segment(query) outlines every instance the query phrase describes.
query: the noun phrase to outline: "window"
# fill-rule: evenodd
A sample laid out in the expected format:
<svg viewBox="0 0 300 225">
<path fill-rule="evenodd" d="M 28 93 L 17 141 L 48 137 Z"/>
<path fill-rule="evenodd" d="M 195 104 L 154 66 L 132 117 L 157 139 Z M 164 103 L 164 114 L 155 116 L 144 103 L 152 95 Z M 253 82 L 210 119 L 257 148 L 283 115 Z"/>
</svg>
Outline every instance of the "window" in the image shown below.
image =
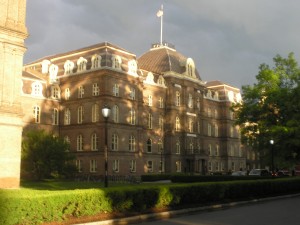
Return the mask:
<svg viewBox="0 0 300 225">
<path fill-rule="evenodd" d="M 93 135 L 92 133 L 91 140 L 91 150 L 94 151 L 98 150 L 98 138 L 96 133 L 94 133 Z"/>
<path fill-rule="evenodd" d="M 221 171 L 224 171 L 225 169 L 225 163 L 223 162 L 221 162 Z"/>
<path fill-rule="evenodd" d="M 78 135 L 77 138 L 77 151 L 82 151 L 83 149 L 83 139 L 82 135 Z"/>
<path fill-rule="evenodd" d="M 161 97 L 159 97 L 159 108 L 164 108 L 164 99 Z"/>
<path fill-rule="evenodd" d="M 148 124 L 148 129 L 152 129 L 152 118 L 153 120 L 152 115 L 150 112 L 148 115 L 148 122 L 147 126 Z"/>
<path fill-rule="evenodd" d="M 219 156 L 220 155 L 219 150 L 219 145 L 216 145 L 215 152 L 215 156 Z"/>
<path fill-rule="evenodd" d="M 215 137 L 218 137 L 219 135 L 219 129 L 217 124 L 215 124 L 215 129 L 214 127 L 215 133 Z"/>
<path fill-rule="evenodd" d="M 201 125 L 199 120 L 197 123 L 197 130 L 200 135 L 201 132 Z"/>
<path fill-rule="evenodd" d="M 194 152 L 194 145 L 192 141 L 189 143 L 189 149 L 191 154 L 195 153 Z"/>
<path fill-rule="evenodd" d="M 136 117 L 135 110 L 132 108 L 131 107 L 130 114 L 130 123 L 131 125 L 135 125 L 136 123 Z"/>
<path fill-rule="evenodd" d="M 175 129 L 176 131 L 180 131 L 180 121 L 179 117 L 176 117 L 175 124 Z"/>
<path fill-rule="evenodd" d="M 113 89 L 113 96 L 114 96 L 118 97 L 119 95 L 119 85 L 118 84 L 114 84 Z"/>
<path fill-rule="evenodd" d="M 132 134 L 129 138 L 129 151 L 134 152 L 135 150 L 135 138 Z"/>
<path fill-rule="evenodd" d="M 52 86 L 51 89 L 51 97 L 55 99 L 59 99 L 60 97 L 60 92 L 59 87 L 55 86 Z"/>
<path fill-rule="evenodd" d="M 208 171 L 212 171 L 212 162 L 209 161 L 208 164 Z"/>
<path fill-rule="evenodd" d="M 113 166 L 112 164 L 113 168 L 114 173 L 115 172 L 119 172 L 119 160 L 113 160 Z"/>
<path fill-rule="evenodd" d="M 76 167 L 78 172 L 82 172 L 82 160 L 78 160 L 77 158 L 76 163 Z"/>
<path fill-rule="evenodd" d="M 130 60 L 128 63 L 128 73 L 132 75 L 136 75 L 137 73 L 137 64 L 135 60 Z"/>
<path fill-rule="evenodd" d="M 234 137 L 234 129 L 232 125 L 230 128 L 230 137 Z"/>
<path fill-rule="evenodd" d="M 136 160 L 130 160 L 130 172 L 136 172 Z"/>
<path fill-rule="evenodd" d="M 85 58 L 81 57 L 80 57 L 77 62 L 77 72 L 81 72 L 86 70 L 87 60 Z"/>
<path fill-rule="evenodd" d="M 83 106 L 79 106 L 77 110 L 77 122 L 78 124 L 82 124 L 83 120 Z"/>
<path fill-rule="evenodd" d="M 112 114 L 113 118 L 113 121 L 116 123 L 120 122 L 119 121 L 119 108 L 116 104 L 115 106 L 114 104 L 112 112 L 113 116 Z"/>
<path fill-rule="evenodd" d="M 56 83 L 57 81 L 58 66 L 53 64 L 52 64 L 49 69 L 49 82 L 52 83 Z M 72 69 L 71 68 L 70 73 L 72 73 Z"/>
<path fill-rule="evenodd" d="M 231 165 L 231 170 L 234 171 L 235 171 L 235 162 L 232 162 Z"/>
<path fill-rule="evenodd" d="M 214 117 L 217 118 L 218 118 L 218 112 L 216 108 L 214 111 Z"/>
<path fill-rule="evenodd" d="M 36 123 L 40 123 L 40 107 L 38 106 L 34 106 L 33 109 L 33 114 L 34 122 Z"/>
<path fill-rule="evenodd" d="M 94 83 L 93 86 L 93 91 L 92 95 L 95 96 L 99 96 L 100 92 L 100 89 L 98 83 Z"/>
<path fill-rule="evenodd" d="M 53 126 L 54 125 L 58 125 L 59 123 L 59 112 L 57 108 L 55 108 L 54 110 L 53 108 L 52 121 Z"/>
<path fill-rule="evenodd" d="M 157 83 L 162 86 L 166 85 L 165 84 L 165 81 L 163 77 L 161 76 L 159 76 Z"/>
<path fill-rule="evenodd" d="M 159 118 L 159 128 L 162 132 L 164 128 L 164 119 L 162 115 L 160 115 Z"/>
<path fill-rule="evenodd" d="M 147 141 L 147 147 L 146 145 L 147 149 L 147 153 L 152 153 L 152 141 L 153 140 L 149 139 Z"/>
<path fill-rule="evenodd" d="M 94 69 L 102 67 L 101 66 L 101 59 L 102 59 L 100 55 L 93 55 L 91 60 L 92 64 L 92 67 L 90 68 Z"/>
<path fill-rule="evenodd" d="M 192 119 L 189 119 L 188 125 L 188 129 L 190 133 L 193 133 L 193 128 L 194 124 Z"/>
<path fill-rule="evenodd" d="M 93 159 L 91 160 L 90 161 L 90 172 L 92 172 L 93 173 L 97 171 L 97 161 Z"/>
<path fill-rule="evenodd" d="M 189 94 L 188 102 L 188 106 L 189 108 L 193 108 L 193 98 L 192 94 Z"/>
<path fill-rule="evenodd" d="M 67 88 L 65 90 L 65 100 L 69 100 L 70 98 L 70 90 L 71 89 Z"/>
<path fill-rule="evenodd" d="M 74 73 L 73 72 L 74 64 L 75 63 L 69 60 L 67 60 L 64 65 L 64 74 L 66 75 Z"/>
<path fill-rule="evenodd" d="M 94 104 L 92 107 L 92 122 L 98 122 L 99 120 L 99 105 L 98 104 Z"/>
<path fill-rule="evenodd" d="M 65 143 L 69 144 L 68 145 L 67 149 L 65 150 L 68 151 L 70 150 L 70 140 L 69 136 L 65 136 L 64 139 Z"/>
<path fill-rule="evenodd" d="M 117 151 L 118 149 L 118 135 L 117 134 L 113 134 L 112 136 L 111 149 L 113 151 Z"/>
<path fill-rule="evenodd" d="M 211 114 L 211 109 L 209 108 L 208 107 L 207 112 L 208 117 L 209 117 L 213 116 Z"/>
<path fill-rule="evenodd" d="M 219 162 L 215 162 L 215 171 L 219 171 L 220 169 L 220 163 Z"/>
<path fill-rule="evenodd" d="M 64 112 L 64 125 L 70 125 L 71 119 L 71 113 L 69 108 L 66 108 Z"/>
<path fill-rule="evenodd" d="M 177 90 L 176 95 L 176 99 L 175 104 L 176 106 L 180 106 L 180 99 L 181 101 L 180 96 L 180 94 Z"/>
<path fill-rule="evenodd" d="M 114 55 L 112 58 L 112 68 L 120 70 L 121 69 L 121 65 L 122 61 L 120 56 L 118 56 Z"/>
<path fill-rule="evenodd" d="M 158 146 L 158 152 L 162 154 L 163 152 L 163 143 L 161 139 L 159 139 L 157 144 Z"/>
<path fill-rule="evenodd" d="M 208 152 L 209 156 L 212 156 L 212 147 L 210 143 L 208 146 Z"/>
<path fill-rule="evenodd" d="M 197 107 L 200 111 L 201 106 L 200 103 L 200 98 L 198 96 L 197 101 Z"/>
<path fill-rule="evenodd" d="M 130 95 L 129 96 L 131 100 L 135 100 L 135 89 L 131 87 L 130 90 Z"/>
<path fill-rule="evenodd" d="M 41 83 L 36 81 L 37 82 L 32 83 L 32 90 L 31 95 L 35 96 L 39 96 L 42 97 L 42 91 L 43 87 Z"/>
<path fill-rule="evenodd" d="M 212 128 L 211 130 L 211 125 L 212 124 L 208 123 L 208 131 L 207 135 L 210 136 L 211 136 L 211 132 Z"/>
<path fill-rule="evenodd" d="M 153 172 L 153 161 L 147 161 L 147 166 L 148 172 Z"/>
<path fill-rule="evenodd" d="M 181 172 L 181 161 L 176 161 L 176 172 Z"/>
<path fill-rule="evenodd" d="M 82 86 L 81 85 L 78 89 L 78 98 L 83 98 L 84 92 L 84 87 Z"/>
<path fill-rule="evenodd" d="M 180 154 L 181 152 L 180 147 L 180 143 L 178 140 L 176 143 L 176 154 Z"/>
<path fill-rule="evenodd" d="M 153 100 L 152 95 L 148 95 L 148 106 L 153 106 Z"/>
</svg>

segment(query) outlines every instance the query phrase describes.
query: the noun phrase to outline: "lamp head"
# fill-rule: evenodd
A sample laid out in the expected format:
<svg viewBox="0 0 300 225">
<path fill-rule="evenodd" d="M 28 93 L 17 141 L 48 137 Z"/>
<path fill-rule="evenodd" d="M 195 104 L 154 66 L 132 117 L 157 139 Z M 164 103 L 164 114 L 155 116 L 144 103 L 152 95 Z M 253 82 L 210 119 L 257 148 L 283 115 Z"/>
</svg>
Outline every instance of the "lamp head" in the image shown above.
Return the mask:
<svg viewBox="0 0 300 225">
<path fill-rule="evenodd" d="M 111 112 L 110 106 L 109 108 L 106 104 L 102 109 L 102 113 L 103 117 L 107 119 L 110 115 L 110 110 Z"/>
</svg>

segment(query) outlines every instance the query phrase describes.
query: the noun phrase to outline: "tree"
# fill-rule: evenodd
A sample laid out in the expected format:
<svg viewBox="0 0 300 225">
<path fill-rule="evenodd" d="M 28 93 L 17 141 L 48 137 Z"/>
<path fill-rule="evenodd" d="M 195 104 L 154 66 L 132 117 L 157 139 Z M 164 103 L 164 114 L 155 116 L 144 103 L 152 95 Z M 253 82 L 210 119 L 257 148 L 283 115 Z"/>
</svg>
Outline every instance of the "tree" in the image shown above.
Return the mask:
<svg viewBox="0 0 300 225">
<path fill-rule="evenodd" d="M 250 146 L 254 149 L 260 152 L 261 157 L 270 157 L 270 139 L 274 140 L 274 150 L 277 160 L 277 164 L 284 166 L 285 163 L 289 163 L 296 156 L 300 156 L 300 77 L 300 70 L 292 52 L 287 58 L 283 58 L 279 55 L 273 58 L 274 64 L 273 68 L 265 64 L 261 64 L 259 68 L 259 72 L 256 77 L 257 83 L 252 85 L 242 86 L 243 103 L 234 104 L 232 108 L 236 113 L 237 119 L 237 124 L 241 126 L 242 142 Z"/>
<path fill-rule="evenodd" d="M 22 145 L 22 171 L 26 171 L 33 177 L 39 180 L 52 177 L 55 175 L 58 176 L 67 175 L 74 170 L 74 166 L 72 162 L 75 157 L 68 152 L 69 144 L 61 138 L 47 133 L 43 130 L 32 130 L 27 132 L 23 140 Z"/>
</svg>

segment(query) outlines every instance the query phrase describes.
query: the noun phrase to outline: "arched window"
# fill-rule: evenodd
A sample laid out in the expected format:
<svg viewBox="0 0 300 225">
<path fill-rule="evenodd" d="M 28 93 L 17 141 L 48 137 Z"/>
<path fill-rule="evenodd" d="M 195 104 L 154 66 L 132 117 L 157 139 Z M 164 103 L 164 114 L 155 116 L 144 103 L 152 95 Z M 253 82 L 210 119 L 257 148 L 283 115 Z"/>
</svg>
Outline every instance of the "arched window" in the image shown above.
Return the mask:
<svg viewBox="0 0 300 225">
<path fill-rule="evenodd" d="M 121 70 L 121 65 L 122 61 L 120 56 L 114 55 L 112 58 L 112 68 L 116 69 Z"/>
<path fill-rule="evenodd" d="M 81 85 L 78 89 L 78 98 L 83 98 L 84 92 L 84 87 L 82 86 Z"/>
<path fill-rule="evenodd" d="M 117 151 L 118 149 L 118 135 L 114 133 L 112 136 L 111 146 L 111 150 L 113 151 Z"/>
<path fill-rule="evenodd" d="M 159 128 L 162 132 L 164 128 L 164 119 L 162 115 L 160 115 L 159 118 Z"/>
<path fill-rule="evenodd" d="M 188 106 L 189 108 L 193 108 L 193 98 L 192 94 L 189 94 L 188 102 Z"/>
<path fill-rule="evenodd" d="M 135 60 L 130 60 L 128 63 L 128 73 L 132 75 L 136 75 L 137 73 L 137 64 Z"/>
<path fill-rule="evenodd" d="M 151 113 L 148 113 L 148 129 L 152 129 L 153 127 L 152 126 L 153 118 Z"/>
<path fill-rule="evenodd" d="M 119 121 L 119 108 L 116 104 L 115 106 L 114 104 L 112 112 L 113 116 L 113 121 L 116 123 L 120 122 Z"/>
<path fill-rule="evenodd" d="M 73 72 L 74 66 L 74 62 L 73 62 L 69 60 L 67 60 L 64 65 L 64 75 L 72 74 Z"/>
<path fill-rule="evenodd" d="M 98 150 L 98 138 L 96 133 L 94 133 L 93 135 L 92 133 L 91 140 L 91 150 L 95 151 Z"/>
<path fill-rule="evenodd" d="M 64 125 L 69 125 L 71 121 L 71 113 L 69 108 L 66 108 L 64 112 Z"/>
<path fill-rule="evenodd" d="M 147 141 L 147 153 L 152 153 L 152 140 L 149 138 Z"/>
<path fill-rule="evenodd" d="M 96 69 L 101 67 L 101 61 L 102 57 L 99 55 L 93 55 L 91 60 L 92 64 L 92 68 L 91 66 L 92 69 Z"/>
<path fill-rule="evenodd" d="M 70 140 L 69 136 L 65 136 L 64 139 L 65 143 L 69 144 L 68 145 L 67 149 L 66 150 L 66 151 L 70 151 Z"/>
<path fill-rule="evenodd" d="M 190 76 L 191 77 L 195 77 L 195 64 L 193 60 L 194 59 L 188 58 L 186 62 L 186 75 Z"/>
<path fill-rule="evenodd" d="M 56 86 L 51 86 L 51 97 L 54 99 L 60 99 L 60 88 L 59 87 L 55 85 Z"/>
<path fill-rule="evenodd" d="M 218 137 L 219 135 L 219 129 L 217 124 L 215 124 L 215 129 L 214 127 L 215 131 L 215 136 Z"/>
<path fill-rule="evenodd" d="M 47 74 L 49 69 L 49 65 L 52 63 L 48 60 L 43 60 L 42 63 L 42 72 L 43 74 Z"/>
<path fill-rule="evenodd" d="M 77 151 L 82 151 L 83 149 L 83 138 L 81 134 L 77 136 Z"/>
<path fill-rule="evenodd" d="M 65 90 L 65 100 L 69 100 L 70 96 L 70 90 L 71 89 L 67 88 Z"/>
<path fill-rule="evenodd" d="M 79 106 L 77 110 L 77 120 L 78 124 L 82 124 L 83 120 L 83 106 Z"/>
<path fill-rule="evenodd" d="M 207 135 L 210 136 L 211 136 L 211 125 L 212 124 L 208 123 L 208 128 Z"/>
<path fill-rule="evenodd" d="M 135 125 L 136 121 L 136 114 L 134 108 L 131 108 L 130 113 L 130 123 L 131 125 Z"/>
<path fill-rule="evenodd" d="M 59 123 L 59 112 L 57 108 L 55 108 L 53 109 L 52 120 L 52 124 L 54 125 L 58 125 Z"/>
<path fill-rule="evenodd" d="M 87 60 L 85 58 L 81 57 L 80 57 L 77 62 L 77 68 L 78 66 L 77 71 L 78 72 L 82 72 L 86 70 Z"/>
<path fill-rule="evenodd" d="M 179 117 L 176 117 L 175 124 L 175 129 L 176 131 L 180 131 L 180 121 Z"/>
<path fill-rule="evenodd" d="M 181 99 L 180 96 L 180 92 L 178 91 L 176 91 L 176 99 L 175 104 L 176 106 L 180 106 L 181 102 L 180 104 Z"/>
<path fill-rule="evenodd" d="M 189 119 L 188 126 L 189 132 L 192 133 L 193 133 L 193 131 L 194 123 L 192 119 Z"/>
<path fill-rule="evenodd" d="M 49 69 L 49 75 L 50 83 L 54 83 L 58 81 L 57 80 L 58 66 L 53 64 L 52 64 Z"/>
<path fill-rule="evenodd" d="M 180 142 L 179 139 L 176 143 L 176 154 L 180 154 L 181 152 L 180 146 Z"/>
</svg>

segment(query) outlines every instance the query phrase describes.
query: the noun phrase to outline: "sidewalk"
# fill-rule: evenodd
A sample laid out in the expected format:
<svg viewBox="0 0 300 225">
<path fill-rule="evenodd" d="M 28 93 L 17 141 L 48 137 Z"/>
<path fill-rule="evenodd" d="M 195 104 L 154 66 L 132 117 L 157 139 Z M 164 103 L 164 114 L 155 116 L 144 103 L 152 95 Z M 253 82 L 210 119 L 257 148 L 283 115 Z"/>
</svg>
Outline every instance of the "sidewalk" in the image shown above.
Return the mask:
<svg viewBox="0 0 300 225">
<path fill-rule="evenodd" d="M 246 201 L 235 202 L 223 204 L 217 204 L 209 206 L 207 206 L 192 208 L 177 210 L 168 211 L 164 212 L 147 214 L 143 214 L 136 216 L 129 217 L 102 221 L 77 224 L 75 225 L 125 225 L 145 222 L 148 221 L 158 220 L 165 219 L 182 215 L 195 213 L 203 211 L 216 210 L 221 210 L 219 209 L 234 207 L 243 205 L 248 204 L 252 204 L 260 202 L 270 201 L 279 199 L 297 197 L 295 196 L 300 196 L 300 192 L 299 194 L 288 195 L 272 197 L 257 199 Z"/>
</svg>

